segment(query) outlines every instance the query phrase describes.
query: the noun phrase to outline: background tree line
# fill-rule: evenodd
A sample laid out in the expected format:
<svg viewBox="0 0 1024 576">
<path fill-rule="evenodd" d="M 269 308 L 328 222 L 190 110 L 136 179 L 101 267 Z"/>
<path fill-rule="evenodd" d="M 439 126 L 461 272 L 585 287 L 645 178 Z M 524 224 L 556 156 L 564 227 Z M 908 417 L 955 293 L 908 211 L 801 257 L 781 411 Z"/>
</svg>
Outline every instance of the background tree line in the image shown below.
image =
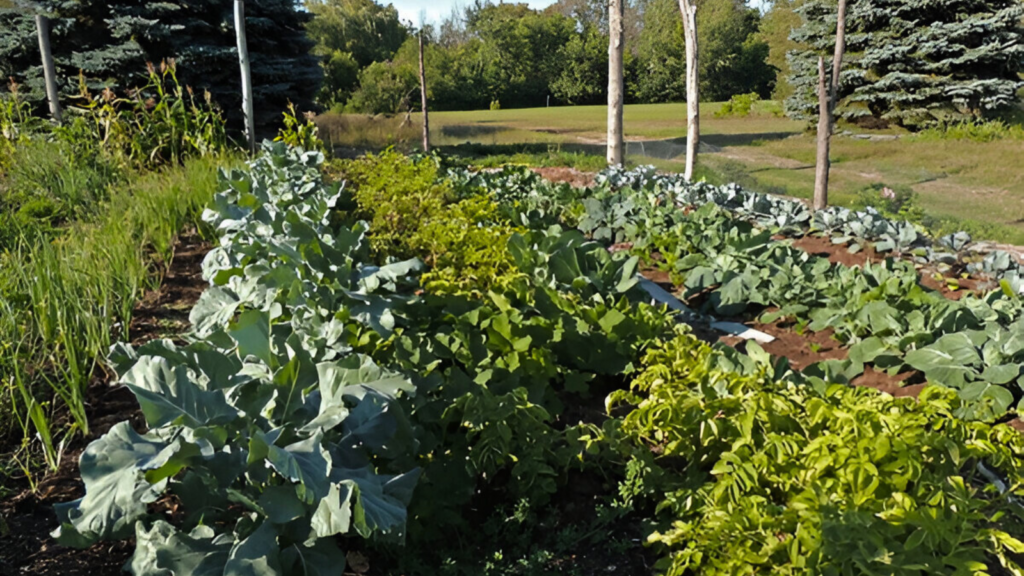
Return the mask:
<svg viewBox="0 0 1024 576">
<path fill-rule="evenodd" d="M 492 105 L 506 107 L 532 107 L 553 104 L 600 104 L 606 99 L 608 60 L 607 0 L 561 0 L 545 10 L 534 10 L 523 4 L 496 4 L 479 0 L 425 30 L 429 40 L 426 57 L 427 80 L 433 108 L 440 110 L 482 109 Z M 324 107 L 355 112 L 391 113 L 418 106 L 411 96 L 417 87 L 418 48 L 410 23 L 401 22 L 396 9 L 367 0 L 307 0 L 306 7 L 314 16 L 308 28 L 325 68 L 325 82 L 318 99 Z M 728 99 L 731 95 L 755 92 L 767 98 L 774 88 L 777 69 L 766 61 L 771 49 L 760 36 L 761 13 L 741 0 L 698 0 L 701 22 L 703 94 L 710 100 Z M 629 0 L 626 11 L 626 66 L 627 102 L 654 103 L 685 99 L 685 67 L 683 31 L 676 0 Z"/>
<path fill-rule="evenodd" d="M 850 0 L 849 60 L 841 77 L 837 118 L 914 127 L 933 123 L 996 117 L 1017 109 L 1024 68 L 1024 0 Z M 60 88 L 67 99 L 80 93 L 80 81 L 96 95 L 107 86 L 119 93 L 146 82 L 146 63 L 175 57 L 180 81 L 201 97 L 205 89 L 237 127 L 240 96 L 230 0 L 0 0 L 0 79 L 21 83 L 23 96 L 42 102 L 43 75 L 33 17 L 41 12 L 52 19 L 52 44 Z M 522 4 L 477 0 L 427 28 L 426 73 L 432 109 L 454 110 L 555 105 L 604 104 L 608 83 L 608 0 L 561 0 L 541 11 Z M 271 126 L 290 101 L 300 110 L 330 109 L 366 113 L 392 113 L 418 109 L 418 43 L 412 22 L 402 22 L 396 8 L 369 0 L 247 0 L 247 21 L 258 125 Z M 789 116 L 815 120 L 816 61 L 834 42 L 836 0 L 768 0 L 755 10 L 744 0 L 697 0 L 701 100 L 719 101 L 748 92 L 785 101 Z M 685 101 L 685 43 L 677 0 L 626 0 L 624 21 L 626 103 Z"/>
</svg>

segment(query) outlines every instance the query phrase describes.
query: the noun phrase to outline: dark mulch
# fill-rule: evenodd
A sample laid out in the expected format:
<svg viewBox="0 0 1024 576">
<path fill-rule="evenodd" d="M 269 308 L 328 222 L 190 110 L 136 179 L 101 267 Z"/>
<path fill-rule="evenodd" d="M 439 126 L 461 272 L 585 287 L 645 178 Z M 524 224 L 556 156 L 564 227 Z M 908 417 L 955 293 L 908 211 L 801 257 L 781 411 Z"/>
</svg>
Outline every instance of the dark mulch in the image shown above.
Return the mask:
<svg viewBox="0 0 1024 576">
<path fill-rule="evenodd" d="M 866 366 L 863 374 L 852 381 L 852 385 L 873 388 L 889 394 L 895 397 L 918 397 L 926 386 L 923 382 L 923 374 L 915 371 L 911 371 L 895 375 L 890 375 L 883 371 L 877 371 L 871 366 Z"/>
<path fill-rule="evenodd" d="M 90 425 L 90 437 L 76 439 L 66 450 L 59 470 L 42 478 L 33 492 L 23 480 L 19 494 L 0 503 L 0 576 L 30 575 L 45 576 L 117 576 L 134 548 L 131 542 L 102 543 L 87 550 L 76 550 L 59 546 L 49 535 L 58 525 L 52 506 L 80 498 L 84 493 L 78 468 L 79 457 L 89 442 L 102 435 L 117 423 L 127 420 L 139 431 L 144 430 L 144 422 L 133 395 L 124 388 L 111 388 L 109 376 L 98 372 L 86 394 L 86 402 Z M 159 289 L 146 294 L 136 308 L 130 331 L 131 341 L 137 343 L 163 337 L 174 337 L 188 330 L 188 313 L 207 284 L 201 279 L 201 263 L 211 246 L 193 233 L 179 237 L 173 262 Z"/>
<path fill-rule="evenodd" d="M 884 261 L 886 256 L 878 254 L 870 245 L 866 246 L 860 251 L 856 253 L 851 253 L 846 245 L 837 245 L 832 243 L 831 239 L 824 237 L 811 235 L 807 235 L 793 241 L 793 246 L 814 256 L 826 258 L 834 264 L 839 264 L 850 267 L 857 266 L 864 266 L 867 262 L 876 263 Z"/>
<path fill-rule="evenodd" d="M 763 349 L 774 357 L 788 359 L 791 366 L 796 369 L 801 370 L 816 362 L 833 359 L 840 360 L 846 359 L 848 351 L 834 338 L 832 329 L 819 332 L 807 331 L 799 333 L 792 327 L 779 322 L 770 324 L 748 323 L 750 327 L 775 337 L 774 341 L 760 345 Z M 732 336 L 721 336 L 718 341 L 736 347 L 745 340 Z"/>
</svg>

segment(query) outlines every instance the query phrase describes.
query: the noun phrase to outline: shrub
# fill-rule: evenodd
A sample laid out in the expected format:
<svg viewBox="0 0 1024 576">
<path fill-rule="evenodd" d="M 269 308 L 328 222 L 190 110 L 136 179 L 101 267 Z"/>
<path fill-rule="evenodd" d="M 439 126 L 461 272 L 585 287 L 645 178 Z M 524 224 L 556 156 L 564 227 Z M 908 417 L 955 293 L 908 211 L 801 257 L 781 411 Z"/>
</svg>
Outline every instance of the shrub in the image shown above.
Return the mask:
<svg viewBox="0 0 1024 576">
<path fill-rule="evenodd" d="M 724 117 L 745 117 L 751 115 L 755 103 L 760 101 L 760 96 L 756 93 L 751 93 L 747 94 L 740 94 L 732 96 L 730 100 L 721 106 L 719 111 L 715 112 L 715 117 L 721 118 Z"/>
<path fill-rule="evenodd" d="M 724 355 L 685 335 L 648 354 L 645 371 L 633 383 L 634 394 L 619 393 L 616 400 L 638 405 L 624 420 L 623 431 L 655 449 L 656 457 L 645 447 L 636 456 L 648 466 L 647 488 L 657 485 L 665 491 L 658 508 L 660 522 L 648 541 L 667 553 L 658 566 L 668 574 L 890 574 L 894 575 L 987 573 L 986 567 L 1002 566 L 1017 574 L 1024 543 L 1014 537 L 1024 529 L 1016 502 L 1024 477 L 1024 438 L 1008 426 L 965 422 L 952 417 L 962 403 L 954 391 L 932 386 L 918 399 L 892 397 L 874 390 L 837 385 L 814 387 L 779 378 L 764 352 L 748 343 L 754 359 L 736 372 Z"/>
</svg>

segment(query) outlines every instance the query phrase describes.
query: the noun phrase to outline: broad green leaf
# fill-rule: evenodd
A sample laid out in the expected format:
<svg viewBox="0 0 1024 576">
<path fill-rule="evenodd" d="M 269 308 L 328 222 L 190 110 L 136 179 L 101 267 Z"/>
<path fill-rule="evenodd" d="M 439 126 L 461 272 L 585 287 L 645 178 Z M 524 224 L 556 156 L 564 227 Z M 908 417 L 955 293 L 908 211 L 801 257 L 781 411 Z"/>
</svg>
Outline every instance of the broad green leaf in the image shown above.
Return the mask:
<svg viewBox="0 0 1024 576">
<path fill-rule="evenodd" d="M 336 576 L 345 572 L 346 562 L 346 556 L 331 539 L 320 539 L 311 547 L 295 544 L 284 549 L 281 553 L 281 564 L 286 574 L 293 574 L 297 576 Z"/>
<path fill-rule="evenodd" d="M 146 514 L 146 505 L 156 499 L 163 489 L 163 483 L 154 486 L 142 479 L 145 471 L 158 469 L 171 461 L 181 448 L 180 440 L 166 441 L 147 434 L 143 436 L 136 433 L 126 421 L 114 426 L 107 434 L 93 442 L 87 447 L 80 460 L 80 469 L 86 492 L 82 499 L 54 507 L 61 525 L 53 534 L 61 544 L 74 547 L 87 547 L 100 540 L 128 538 L 134 533 L 135 521 Z"/>
<path fill-rule="evenodd" d="M 208 526 L 198 526 L 187 535 L 177 531 L 175 527 L 162 520 L 157 520 L 151 529 L 147 530 L 143 522 L 136 523 L 136 550 L 130 562 L 131 571 L 136 576 L 165 576 L 169 575 L 212 576 L 222 576 L 234 541 L 229 535 L 215 536 L 214 531 Z"/>
<path fill-rule="evenodd" d="M 243 541 L 238 543 L 232 548 L 224 570 L 224 576 L 278 576 L 282 574 L 279 558 L 278 534 L 272 523 L 264 522 L 259 528 Z"/>
<path fill-rule="evenodd" d="M 205 336 L 227 327 L 237 311 L 241 303 L 237 296 L 227 288 L 217 287 L 211 287 L 204 292 L 190 313 L 189 319 L 196 332 L 200 336 Z"/>
<path fill-rule="evenodd" d="M 323 498 L 328 492 L 327 478 L 331 464 L 331 457 L 322 447 L 323 434 L 319 432 L 315 435 L 282 448 L 269 443 L 267 460 L 281 476 L 298 484 L 299 498 L 310 504 Z"/>
<path fill-rule="evenodd" d="M 1003 364 L 1005 365 L 990 366 L 986 367 L 982 373 L 980 378 L 985 381 L 994 384 L 1003 385 L 1015 380 L 1020 376 L 1021 370 L 1021 366 L 1016 364 Z"/>
<path fill-rule="evenodd" d="M 228 404 L 222 391 L 204 391 L 191 381 L 185 367 L 180 365 L 174 366 L 165 358 L 148 356 L 140 358 L 122 380 L 135 395 L 150 427 L 157 428 L 173 423 L 179 423 L 192 428 L 227 424 L 239 416 L 238 412 Z"/>
<path fill-rule="evenodd" d="M 419 470 L 397 476 L 376 475 L 370 468 L 354 469 L 336 468 L 331 473 L 331 481 L 349 486 L 357 490 L 353 520 L 357 532 L 366 539 L 375 533 L 390 534 L 403 534 L 407 517 L 406 510 L 419 477 Z"/>
<path fill-rule="evenodd" d="M 357 494 L 351 485 L 343 483 L 331 484 L 328 495 L 322 499 L 312 517 L 312 527 L 313 535 L 318 538 L 324 538 L 339 534 L 347 534 L 350 528 L 352 519 L 352 501 Z"/>
<path fill-rule="evenodd" d="M 849 359 L 854 362 L 863 364 L 872 362 L 879 356 L 887 352 L 888 348 L 880 338 L 872 336 L 851 347 L 849 353 Z"/>
<path fill-rule="evenodd" d="M 228 332 L 238 345 L 239 356 L 244 359 L 250 356 L 258 358 L 269 366 L 274 366 L 270 335 L 270 315 L 266 312 L 255 310 L 249 310 L 242 313 L 236 322 L 232 322 L 229 327 Z"/>
<path fill-rule="evenodd" d="M 296 487 L 291 485 L 271 486 L 264 490 L 258 501 L 259 506 L 266 512 L 270 521 L 277 524 L 284 524 L 302 516 L 307 511 L 304 505 L 299 499 L 296 493 Z"/>
</svg>

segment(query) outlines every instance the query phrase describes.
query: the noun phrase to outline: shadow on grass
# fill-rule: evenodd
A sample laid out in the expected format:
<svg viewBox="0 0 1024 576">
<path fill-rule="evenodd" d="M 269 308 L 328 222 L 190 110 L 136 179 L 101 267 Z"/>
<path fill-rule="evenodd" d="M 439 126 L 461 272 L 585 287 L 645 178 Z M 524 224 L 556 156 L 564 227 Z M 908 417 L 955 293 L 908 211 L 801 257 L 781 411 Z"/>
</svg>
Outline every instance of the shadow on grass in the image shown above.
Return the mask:
<svg viewBox="0 0 1024 576">
<path fill-rule="evenodd" d="M 797 131 L 791 131 L 787 132 L 772 132 L 752 133 L 730 134 L 713 134 L 703 135 L 701 139 L 707 143 L 718 147 L 737 146 L 756 146 L 761 143 L 773 141 L 783 140 L 801 133 Z M 685 144 L 685 137 L 681 139 Z"/>
</svg>

